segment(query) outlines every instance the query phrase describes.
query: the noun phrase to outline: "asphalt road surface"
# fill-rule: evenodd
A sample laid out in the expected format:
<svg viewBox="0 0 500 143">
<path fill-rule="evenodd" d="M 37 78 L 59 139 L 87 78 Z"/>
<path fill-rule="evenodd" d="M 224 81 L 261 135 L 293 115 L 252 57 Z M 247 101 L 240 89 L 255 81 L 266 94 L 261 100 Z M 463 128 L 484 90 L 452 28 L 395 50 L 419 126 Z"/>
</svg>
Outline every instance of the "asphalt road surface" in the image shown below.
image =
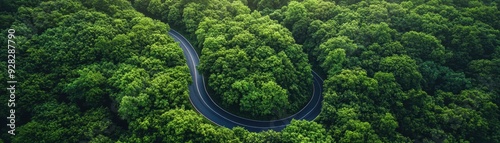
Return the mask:
<svg viewBox="0 0 500 143">
<path fill-rule="evenodd" d="M 215 124 L 229 128 L 240 126 L 250 131 L 258 132 L 259 131 L 271 130 L 280 131 L 288 125 L 292 119 L 302 120 L 301 119 L 312 121 L 317 117 L 321 111 L 322 102 L 322 95 L 321 97 L 323 80 L 313 71 L 312 73 L 314 78 L 313 85 L 313 95 L 311 99 L 305 107 L 295 114 L 282 119 L 269 121 L 261 121 L 249 119 L 237 116 L 226 111 L 215 103 L 208 94 L 203 77 L 196 68 L 199 63 L 199 57 L 191 44 L 180 34 L 174 30 L 170 30 L 169 33 L 180 45 L 186 58 L 188 67 L 189 67 L 193 82 L 189 87 L 189 96 L 191 103 L 197 111 Z"/>
</svg>

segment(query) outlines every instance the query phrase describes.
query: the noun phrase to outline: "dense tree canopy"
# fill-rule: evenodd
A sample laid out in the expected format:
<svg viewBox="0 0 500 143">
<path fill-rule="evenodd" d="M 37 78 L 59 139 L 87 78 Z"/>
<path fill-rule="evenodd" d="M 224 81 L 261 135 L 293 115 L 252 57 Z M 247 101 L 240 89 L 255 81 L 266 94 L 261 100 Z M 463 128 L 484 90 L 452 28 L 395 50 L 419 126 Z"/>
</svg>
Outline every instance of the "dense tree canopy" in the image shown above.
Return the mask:
<svg viewBox="0 0 500 143">
<path fill-rule="evenodd" d="M 143 116 L 158 117 L 163 113 L 172 109 L 191 109 L 188 99 L 187 86 L 190 82 L 190 78 L 182 51 L 167 33 L 169 26 L 159 21 L 148 18 L 132 9 L 128 1 L 110 1 L 109 3 L 69 1 L 58 0 L 54 1 L 41 2 L 39 6 L 32 6 L 28 4 L 19 4 L 18 14 L 15 21 L 11 27 L 16 29 L 17 35 L 16 44 L 19 45 L 18 51 L 24 58 L 17 63 L 19 72 L 23 74 L 18 80 L 23 82 L 18 86 L 23 87 L 17 101 L 19 105 L 16 109 L 20 114 L 19 135 L 9 139 L 13 142 L 29 142 L 35 140 L 46 142 L 76 142 L 83 141 L 117 139 L 127 126 Z"/>
<path fill-rule="evenodd" d="M 484 1 L 403 1 L 342 1 L 328 2 L 317 0 L 305 0 L 301 2 L 292 2 L 270 15 L 288 28 L 309 27 L 305 30 L 292 34 L 296 40 L 303 42 L 305 52 L 310 53 L 309 58 L 316 62 L 312 65 L 322 67 L 326 77 L 323 110 L 318 120 L 334 134 L 333 139 L 339 142 L 363 142 L 387 142 L 391 141 L 402 142 L 412 141 L 421 142 L 456 142 L 460 141 L 479 142 L 498 142 L 497 119 L 492 119 L 488 114 L 498 117 L 498 86 L 490 80 L 496 78 L 490 69 L 495 69 L 496 54 L 500 44 L 497 24 L 490 23 L 499 16 L 486 20 L 479 17 L 487 14 L 472 13 L 482 10 L 498 13 L 498 4 Z M 475 109 L 455 102 L 459 95 L 473 93 L 478 98 L 467 100 L 467 103 L 482 101 L 489 101 L 492 106 L 484 106 Z M 314 12 L 319 11 L 320 7 L 314 7 L 312 3 L 331 3 L 322 5 L 333 11 L 329 18 L 314 16 Z M 478 99 L 480 97 L 489 97 L 489 100 Z M 301 14 L 290 15 L 295 12 L 301 12 Z"/>
<path fill-rule="evenodd" d="M 228 109 L 235 107 L 240 109 L 236 114 L 244 115 L 247 111 L 255 118 L 280 118 L 287 114 L 294 113 L 304 106 L 311 94 L 307 90 L 311 87 L 312 81 L 311 68 L 307 61 L 307 55 L 303 53 L 300 45 L 294 44 L 294 40 L 287 29 L 275 22 L 266 16 L 262 16 L 256 12 L 252 12 L 254 13 L 238 15 L 234 19 L 226 18 L 222 21 L 210 18 L 206 18 L 200 24 L 199 28 L 196 32 L 197 38 L 203 46 L 202 55 L 200 58 L 200 69 L 204 75 L 208 75 L 208 84 L 214 89 L 214 94 L 221 95 L 220 97 L 215 97 L 222 100 L 222 105 Z"/>
<path fill-rule="evenodd" d="M 0 41 L 8 42 L 8 29 L 15 29 L 16 63 L 16 136 L 7 135 L 9 128 L 1 128 L 0 142 L 201 142 L 457 142 L 500 142 L 500 37 L 500 0 L 254 0 L 6 0 L 2 0 L 0 12 Z M 204 76 L 211 97 L 226 110 L 244 117 L 262 120 L 271 120 L 286 117 L 300 110 L 310 100 L 313 68 L 324 78 L 322 111 L 314 121 L 294 120 L 281 131 L 251 132 L 241 127 L 227 128 L 216 125 L 194 110 L 189 100 L 189 87 L 191 78 L 182 49 L 168 34 L 171 27 L 184 34 L 195 47 L 200 57 L 199 70 Z M 9 116 L 10 106 L 0 106 L 2 118 Z M 8 48 L 1 48 L 0 58 L 7 59 Z M 0 77 L 6 81 L 9 76 L 6 71 Z M 9 61 L 1 60 L 0 65 L 7 67 Z M 10 96 L 0 96 L 1 101 L 8 101 Z M 0 90 L 1 95 L 9 95 L 7 90 Z M 1 124 L 8 124 L 8 120 L 1 120 Z M 9 86 L 3 81 L 2 87 Z"/>
</svg>

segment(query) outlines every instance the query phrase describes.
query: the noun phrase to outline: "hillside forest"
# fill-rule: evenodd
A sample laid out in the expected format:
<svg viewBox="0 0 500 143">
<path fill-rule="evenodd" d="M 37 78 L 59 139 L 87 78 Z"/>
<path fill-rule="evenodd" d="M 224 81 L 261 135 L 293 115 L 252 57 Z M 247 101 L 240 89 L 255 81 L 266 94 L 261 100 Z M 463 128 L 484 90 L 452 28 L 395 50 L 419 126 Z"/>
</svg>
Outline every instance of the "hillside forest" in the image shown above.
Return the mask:
<svg viewBox="0 0 500 143">
<path fill-rule="evenodd" d="M 5 68 L 0 75 L 2 81 L 0 119 L 0 143 L 60 142 L 64 143 L 87 142 L 93 143 L 214 142 L 276 143 L 315 142 L 363 143 L 408 142 L 427 143 L 444 142 L 500 143 L 500 0 L 196 0 L 0 0 L 0 28 L 1 32 L 0 65 Z M 199 72 L 203 74 L 211 98 L 224 109 L 239 116 L 255 120 L 274 120 L 290 116 L 303 108 L 311 97 L 313 77 L 310 72 L 315 71 L 324 79 L 322 108 L 319 116 L 314 121 L 294 120 L 281 131 L 269 130 L 254 133 L 242 127 L 226 128 L 213 123 L 195 110 L 189 99 L 189 85 L 193 82 L 181 47 L 167 32 L 172 29 L 179 31 L 193 44 L 200 58 Z M 16 59 L 15 135 L 10 134 L 9 120 L 4 119 L 10 115 L 8 80 L 12 79 L 7 68 L 9 64 L 9 40 L 14 40 Z M 10 29 L 16 30 L 14 35 L 9 36 Z"/>
</svg>

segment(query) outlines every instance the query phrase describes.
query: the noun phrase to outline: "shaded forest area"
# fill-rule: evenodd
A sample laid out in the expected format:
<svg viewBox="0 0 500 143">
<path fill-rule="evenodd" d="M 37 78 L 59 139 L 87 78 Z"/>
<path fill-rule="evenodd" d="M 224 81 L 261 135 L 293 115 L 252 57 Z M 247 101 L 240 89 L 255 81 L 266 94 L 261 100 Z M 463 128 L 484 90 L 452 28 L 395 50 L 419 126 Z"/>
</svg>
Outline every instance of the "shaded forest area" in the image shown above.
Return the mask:
<svg viewBox="0 0 500 143">
<path fill-rule="evenodd" d="M 7 41 L 7 29 L 16 29 L 17 70 L 16 126 L 16 136 L 7 135 L 8 128 L 1 128 L 1 142 L 192 142 L 480 142 L 500 142 L 500 28 L 499 0 L 275 0 L 87 0 L 2 0 L 0 14 L 1 41 Z M 319 71 L 325 80 L 323 110 L 315 121 L 295 120 L 280 132 L 272 131 L 250 132 L 240 127 L 229 129 L 215 125 L 194 110 L 189 100 L 188 87 L 191 79 L 182 50 L 167 33 L 171 27 L 183 33 L 196 47 L 200 55 L 200 70 L 208 80 L 208 85 L 223 106 L 252 118 L 273 119 L 285 116 L 299 110 L 310 96 L 311 70 Z M 0 117 L 9 117 L 8 106 L 0 106 Z M 8 101 L 9 96 L 0 96 L 0 101 Z M 0 64 L 6 68 L 7 60 L 1 60 Z M 8 75 L 4 72 L 0 78 L 6 80 Z M 7 48 L 0 48 L 1 53 L 7 53 Z M 6 90 L 0 90 L 1 95 L 8 95 Z M 7 54 L 0 54 L 0 58 L 7 59 Z M 1 120 L 0 124 L 7 124 L 7 120 Z"/>
</svg>

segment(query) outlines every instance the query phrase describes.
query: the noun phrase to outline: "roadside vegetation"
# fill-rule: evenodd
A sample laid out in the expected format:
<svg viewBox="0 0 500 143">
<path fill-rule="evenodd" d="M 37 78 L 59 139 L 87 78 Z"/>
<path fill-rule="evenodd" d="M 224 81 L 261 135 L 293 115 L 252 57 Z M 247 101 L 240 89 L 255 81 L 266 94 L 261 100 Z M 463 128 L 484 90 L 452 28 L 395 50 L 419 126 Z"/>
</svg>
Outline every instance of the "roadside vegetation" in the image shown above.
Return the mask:
<svg viewBox="0 0 500 143">
<path fill-rule="evenodd" d="M 1 128 L 1 142 L 138 142 L 383 142 L 500 142 L 500 23 L 499 0 L 453 1 L 449 0 L 193 0 L 1 0 L 0 19 L 1 41 L 7 41 L 7 29 L 16 30 L 17 59 L 16 136 L 7 135 L 8 128 Z M 172 28 L 183 33 L 197 49 L 201 62 L 198 68 L 204 76 L 212 97 L 225 109 L 235 114 L 258 120 L 278 119 L 295 113 L 305 105 L 312 94 L 312 70 L 318 71 L 324 79 L 323 106 L 321 114 L 315 121 L 294 120 L 282 131 L 250 132 L 240 127 L 229 129 L 215 125 L 194 110 L 189 100 L 188 86 L 192 81 L 182 50 L 167 33 Z M 8 106 L 0 106 L 0 117 L 9 117 Z M 0 96 L 0 101 L 8 101 L 9 96 Z M 0 65 L 7 67 L 7 60 L 1 60 Z M 4 72 L 0 78 L 6 80 L 8 75 Z M 0 90 L 0 94 L 7 95 L 8 90 Z M 7 54 L 0 54 L 0 58 L 7 59 Z M 2 48 L 0 53 L 7 53 L 7 48 Z M 7 120 L 1 120 L 0 124 L 7 124 Z"/>
</svg>

